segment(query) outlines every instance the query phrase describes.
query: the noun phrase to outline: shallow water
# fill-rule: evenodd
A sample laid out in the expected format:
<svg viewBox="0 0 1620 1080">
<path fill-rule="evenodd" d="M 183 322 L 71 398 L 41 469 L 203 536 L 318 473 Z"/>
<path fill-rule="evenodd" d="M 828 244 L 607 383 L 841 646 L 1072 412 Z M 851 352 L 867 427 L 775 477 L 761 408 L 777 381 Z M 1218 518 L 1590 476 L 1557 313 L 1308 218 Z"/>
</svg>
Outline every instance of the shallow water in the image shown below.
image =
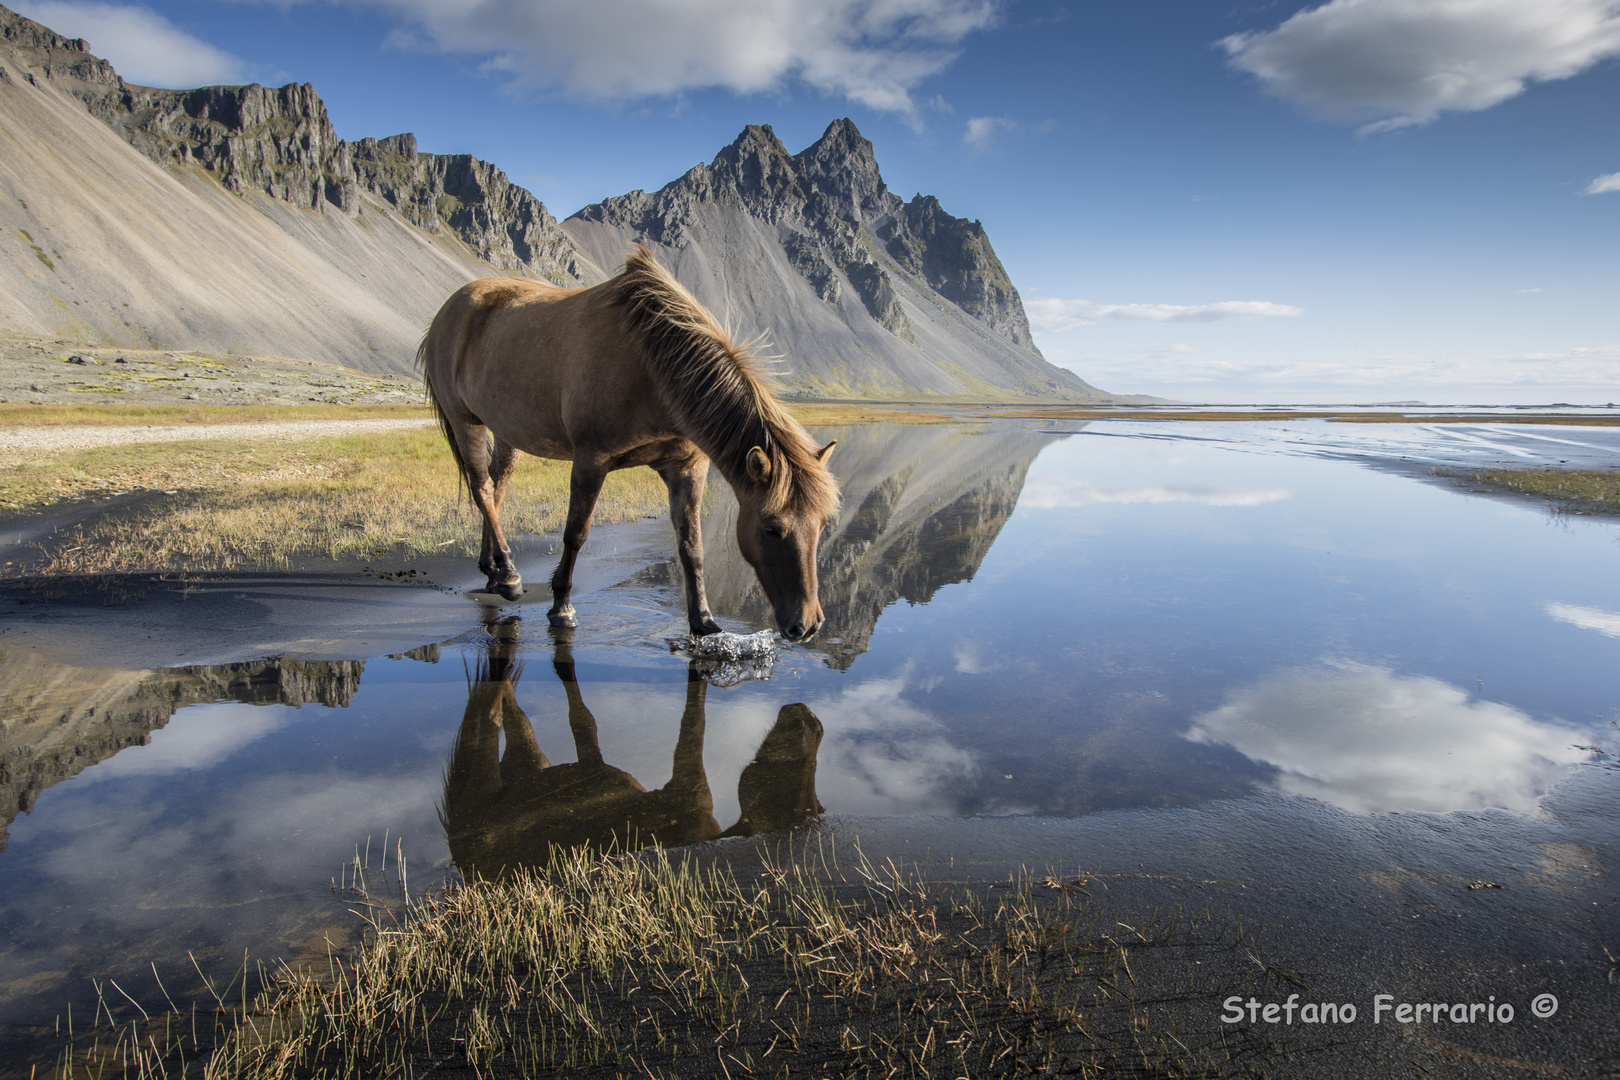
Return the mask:
<svg viewBox="0 0 1620 1080">
<path fill-rule="evenodd" d="M 543 599 L 495 608 L 467 600 L 463 632 L 408 654 L 357 661 L 290 660 L 133 672 L 59 665 L 33 652 L 0 654 L 5 793 L 19 805 L 0 857 L 0 1020 L 14 1041 L 73 1006 L 81 1017 L 95 1003 L 89 977 L 112 975 L 136 998 L 159 996 L 147 964 L 156 963 L 171 994 L 193 992 L 188 950 L 206 970 L 230 972 L 243 955 L 318 958 L 355 925 L 334 882 L 359 847 L 408 856 L 412 889 L 427 888 L 463 863 L 489 868 L 544 860 L 550 843 L 608 842 L 614 834 L 677 844 L 782 828 L 814 816 L 1073 816 L 1243 800 L 1310 799 L 1351 815 L 1493 811 L 1501 822 L 1546 817 L 1543 796 L 1589 765 L 1587 746 L 1620 742 L 1620 530 L 1613 519 L 1553 517 L 1533 502 L 1483 498 L 1382 468 L 1471 445 L 1415 425 L 1104 423 L 1063 434 L 1031 426 L 865 426 L 834 431 L 845 506 L 822 548 L 823 637 L 720 671 L 671 647 L 685 630 L 672 564 L 652 559 L 619 583 L 578 598 L 580 630 L 560 635 L 545 627 Z M 729 536 L 732 504 L 717 491 L 706 522 L 711 604 L 729 630 L 763 628 L 766 611 Z M 1606 431 L 1535 430 L 1584 445 L 1592 463 L 1619 460 Z M 1553 455 L 1570 449 L 1501 430 L 1486 433 L 1495 445 Z M 537 544 L 519 564 L 538 582 L 548 561 Z"/>
</svg>

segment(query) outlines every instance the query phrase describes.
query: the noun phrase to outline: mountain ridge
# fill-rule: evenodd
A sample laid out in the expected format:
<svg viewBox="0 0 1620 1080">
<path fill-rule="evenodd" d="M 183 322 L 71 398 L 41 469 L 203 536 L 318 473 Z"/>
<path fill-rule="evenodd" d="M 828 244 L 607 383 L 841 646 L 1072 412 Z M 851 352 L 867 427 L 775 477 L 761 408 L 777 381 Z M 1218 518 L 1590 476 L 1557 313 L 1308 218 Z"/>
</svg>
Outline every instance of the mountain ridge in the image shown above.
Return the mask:
<svg viewBox="0 0 1620 1080">
<path fill-rule="evenodd" d="M 470 155 L 424 153 L 411 134 L 340 140 L 323 102 L 311 84 L 161 89 L 127 83 L 81 39 L 69 39 L 0 6 L 0 188 L 12 197 L 0 200 L 0 323 L 17 332 L 107 344 L 302 357 L 372 371 L 410 372 L 417 337 L 448 294 L 472 277 L 513 274 L 573 287 L 606 279 L 635 241 L 649 243 L 702 301 L 749 334 L 765 331 L 784 357 L 777 383 L 788 395 L 827 398 L 1110 401 L 1119 399 L 1048 363 L 1033 343 L 1022 301 L 980 222 L 954 217 L 933 196 L 918 194 L 908 203 L 887 189 L 871 145 L 849 119 L 835 120 L 813 145 L 791 155 L 768 125 L 750 125 L 717 155 L 651 194 L 636 190 L 586 207 L 563 222 L 497 167 Z"/>
</svg>

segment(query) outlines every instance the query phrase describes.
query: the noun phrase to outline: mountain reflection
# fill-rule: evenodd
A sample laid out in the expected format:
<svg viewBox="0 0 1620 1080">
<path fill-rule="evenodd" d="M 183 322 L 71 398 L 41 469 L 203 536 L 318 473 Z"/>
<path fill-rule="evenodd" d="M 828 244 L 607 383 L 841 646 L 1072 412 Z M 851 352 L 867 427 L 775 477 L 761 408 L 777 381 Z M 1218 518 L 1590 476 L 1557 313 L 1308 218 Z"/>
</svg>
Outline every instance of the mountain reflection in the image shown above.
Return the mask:
<svg viewBox="0 0 1620 1080">
<path fill-rule="evenodd" d="M 945 585 L 971 580 L 1018 502 L 1031 462 L 1056 436 L 1022 432 L 986 432 L 974 426 L 869 424 L 816 433 L 823 439 L 836 436 L 840 445 L 830 461 L 843 491 L 843 510 L 822 541 L 819 555 L 820 599 L 828 620 L 820 638 L 809 645 L 827 652 L 830 665 L 846 670 L 867 647 L 881 612 L 899 600 L 926 604 Z M 734 500 L 718 484 L 703 522 L 705 536 L 717 538 L 706 549 L 706 579 L 711 607 L 718 613 L 747 620 L 752 625 L 770 625 L 770 611 L 751 571 L 729 539 L 736 527 Z M 680 579 L 666 570 L 669 581 Z"/>
<path fill-rule="evenodd" d="M 452 857 L 463 873 L 494 877 L 518 867 L 547 865 L 555 848 L 633 849 L 654 844 L 668 847 L 785 828 L 823 811 L 815 795 L 816 755 L 823 735 L 820 721 L 802 703 L 783 706 L 773 727 L 737 781 L 741 818 L 723 831 L 713 813 L 714 802 L 704 764 L 707 682 L 694 663 L 689 665 L 671 778 L 663 787 L 649 791 L 635 777 L 603 760 L 596 719 L 582 697 L 570 644 L 559 637 L 555 643 L 551 666 L 564 689 L 576 762 L 553 765 L 536 739 L 531 721 L 516 700 L 515 688 L 525 668 L 520 655 L 520 619 L 513 615 L 493 624 L 469 685 L 467 705 L 446 773 L 441 815 Z"/>
<path fill-rule="evenodd" d="M 147 744 L 151 732 L 165 726 L 179 708 L 196 704 L 233 700 L 244 704 L 300 706 L 308 702 L 337 708 L 349 705 L 359 687 L 365 661 L 312 661 L 283 659 L 134 671 L 65 665 L 29 651 L 0 652 L 0 852 L 6 848 L 8 828 L 18 813 L 29 813 L 42 792 L 131 746 Z"/>
</svg>

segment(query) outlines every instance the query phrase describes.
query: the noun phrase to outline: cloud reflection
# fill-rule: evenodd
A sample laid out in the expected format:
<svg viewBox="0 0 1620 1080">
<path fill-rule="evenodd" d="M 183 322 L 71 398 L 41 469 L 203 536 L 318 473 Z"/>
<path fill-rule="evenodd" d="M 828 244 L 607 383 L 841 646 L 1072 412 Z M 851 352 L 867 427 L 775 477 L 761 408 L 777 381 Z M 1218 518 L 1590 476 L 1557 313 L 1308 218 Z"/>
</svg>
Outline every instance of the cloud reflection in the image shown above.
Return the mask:
<svg viewBox="0 0 1620 1080">
<path fill-rule="evenodd" d="M 104 782 L 121 777 L 141 775 L 161 775 L 212 768 L 251 744 L 282 729 L 299 718 L 295 709 L 259 706 L 251 711 L 234 704 L 192 706 L 177 715 L 170 725 L 151 732 L 147 745 L 129 747 L 76 777 L 80 784 Z"/>
<path fill-rule="evenodd" d="M 1534 719 L 1507 704 L 1469 699 L 1464 690 L 1428 676 L 1398 676 L 1388 669 L 1351 663 L 1282 670 L 1232 694 L 1223 706 L 1196 718 L 1186 737 L 1195 742 L 1230 745 L 1252 759 L 1271 764 L 1279 770 L 1271 785 L 1280 792 L 1312 797 L 1356 813 L 1407 810 L 1440 812 L 1501 807 L 1521 813 L 1533 812 L 1539 798 L 1583 756 L 1572 745 L 1584 739 L 1576 730 Z"/>
<path fill-rule="evenodd" d="M 1595 608 L 1552 602 L 1545 604 L 1545 611 L 1552 617 L 1584 629 L 1594 630 L 1607 636 L 1620 638 L 1620 613 L 1610 612 Z"/>
<path fill-rule="evenodd" d="M 1292 495 L 1287 489 L 1261 489 L 1196 485 L 1148 485 L 1128 487 L 1099 487 L 1087 481 L 1061 476 L 1043 476 L 1027 481 L 1019 506 L 1027 508 L 1072 508 L 1098 504 L 1133 504 L 1188 503 L 1215 506 L 1255 506 L 1285 500 Z"/>
<path fill-rule="evenodd" d="M 823 802 L 831 812 L 857 814 L 955 814 L 953 793 L 977 773 L 972 755 L 951 743 L 939 721 L 904 698 L 909 670 L 892 678 L 872 679 L 832 696 L 813 699 L 810 706 L 825 720 L 826 738 L 822 745 L 818 788 Z"/>
</svg>

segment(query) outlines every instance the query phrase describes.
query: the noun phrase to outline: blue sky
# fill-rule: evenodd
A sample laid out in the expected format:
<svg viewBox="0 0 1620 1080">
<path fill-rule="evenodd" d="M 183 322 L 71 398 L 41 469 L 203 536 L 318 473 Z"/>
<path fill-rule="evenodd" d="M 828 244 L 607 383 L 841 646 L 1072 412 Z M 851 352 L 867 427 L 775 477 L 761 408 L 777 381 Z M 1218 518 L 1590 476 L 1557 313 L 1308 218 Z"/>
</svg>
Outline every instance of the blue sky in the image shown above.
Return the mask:
<svg viewBox="0 0 1620 1080">
<path fill-rule="evenodd" d="M 1620 402 L 1620 0 L 1333 0 L 1326 4 L 1192 0 L 348 0 L 307 3 L 155 0 L 142 6 L 41 0 L 15 6 L 58 30 L 84 36 L 131 81 L 173 86 L 242 81 L 314 83 L 344 138 L 414 131 L 423 150 L 472 153 L 498 164 L 562 217 L 603 196 L 662 185 L 732 140 L 745 123 L 769 123 L 795 152 L 847 114 L 873 142 L 888 185 L 902 196 L 931 192 L 954 214 L 982 220 L 1025 300 L 1044 354 L 1103 388 L 1203 402 Z"/>
</svg>

